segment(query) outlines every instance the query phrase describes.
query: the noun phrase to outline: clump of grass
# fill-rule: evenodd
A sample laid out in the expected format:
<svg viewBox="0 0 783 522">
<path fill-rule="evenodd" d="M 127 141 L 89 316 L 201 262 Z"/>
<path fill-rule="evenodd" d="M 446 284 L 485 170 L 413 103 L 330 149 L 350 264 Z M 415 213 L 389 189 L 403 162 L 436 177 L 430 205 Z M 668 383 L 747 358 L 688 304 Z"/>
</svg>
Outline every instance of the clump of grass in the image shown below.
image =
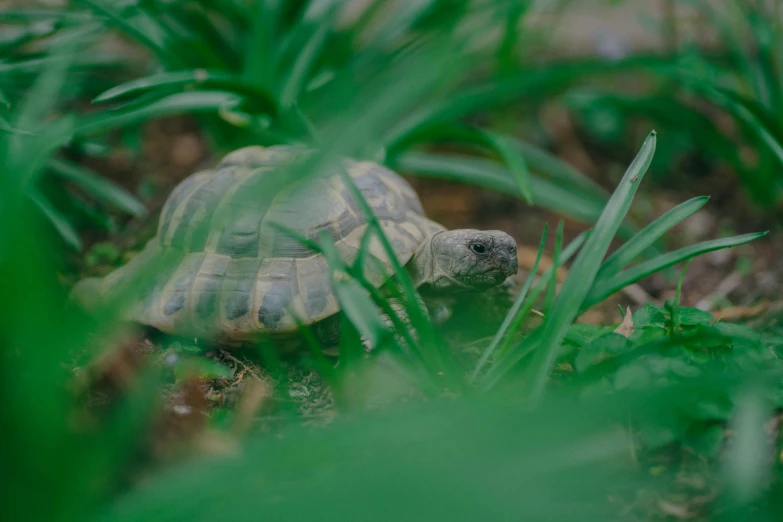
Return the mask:
<svg viewBox="0 0 783 522">
<path fill-rule="evenodd" d="M 686 4 L 698 15 L 692 19 L 714 31 L 715 42 L 710 42 L 699 26 L 695 32 L 696 38 L 679 42 L 673 52 L 661 57 L 654 66 L 634 69 L 646 79 L 648 89 L 642 94 L 608 92 L 604 89 L 587 89 L 569 94 L 569 102 L 598 140 L 614 146 L 622 145 L 624 130 L 633 122 L 643 117 L 673 137 L 657 168 L 664 181 L 678 164 L 676 160 L 686 154 L 697 155 L 706 163 L 726 166 L 734 173 L 756 207 L 774 218 L 781 199 L 783 152 L 779 115 L 783 98 L 783 73 L 780 69 L 780 42 L 783 35 L 780 19 L 780 8 L 777 2 L 742 5 L 732 1 L 710 2 L 695 0 Z M 717 112 L 724 123 L 717 124 Z M 670 33 L 672 25 L 663 28 Z"/>
<path fill-rule="evenodd" d="M 531 104 L 562 91 L 585 75 L 622 69 L 623 64 L 570 63 L 528 66 L 520 50 L 535 37 L 517 29 L 535 7 L 535 1 L 511 8 L 506 1 L 492 0 L 475 7 L 462 0 L 423 2 L 414 6 L 374 1 L 360 9 L 341 2 L 211 2 L 185 7 L 160 1 L 119 5 L 99 0 L 77 3 L 62 16 L 91 16 L 106 30 L 120 34 L 151 54 L 153 73 L 106 90 L 94 99 L 98 111 L 80 123 L 76 135 L 91 138 L 108 130 L 174 114 L 196 114 L 220 151 L 245 145 L 302 142 L 324 147 L 324 140 L 337 136 L 350 145 L 344 153 L 404 167 L 407 173 L 461 180 L 467 176 L 458 163 L 439 162 L 417 155 L 422 146 L 452 144 L 470 148 L 480 157 L 497 157 L 513 176 L 511 184 L 499 183 L 488 170 L 487 175 L 467 174 L 472 183 L 522 196 L 526 201 L 590 224 L 596 219 L 609 195 L 589 179 L 542 150 L 507 133 L 465 125 L 478 114 L 502 110 L 521 99 Z M 484 37 L 496 33 L 500 39 Z M 632 229 L 625 224 L 624 235 Z"/>
<path fill-rule="evenodd" d="M 117 213 L 137 217 L 144 216 L 146 209 L 138 197 L 80 164 L 77 160 L 88 150 L 102 150 L 92 144 L 74 139 L 76 123 L 72 114 L 61 120 L 58 127 L 47 127 L 48 117 L 60 115 L 89 91 L 80 89 L 85 85 L 99 89 L 106 86 L 101 80 L 101 72 L 118 64 L 100 57 L 84 59 L 82 51 L 90 46 L 96 35 L 96 26 L 85 17 L 75 17 L 68 13 L 28 10 L 0 12 L 0 22 L 37 22 L 26 26 L 12 25 L 8 30 L 9 38 L 1 43 L 5 59 L 0 64 L 0 133 L 8 136 L 9 142 L 38 139 L 44 151 L 61 149 L 62 154 L 47 157 L 43 166 L 43 175 L 33 180 L 25 180 L 25 190 L 30 201 L 70 247 L 79 250 L 83 244 L 78 229 L 88 226 L 112 230 L 112 216 Z M 43 66 L 53 82 L 59 85 L 60 96 L 48 100 L 39 107 L 29 107 L 20 111 L 24 93 L 31 89 L 42 91 L 41 83 L 32 83 Z M 64 47 L 70 49 L 72 54 L 55 52 Z M 70 81 L 59 81 L 67 73 Z"/>
</svg>

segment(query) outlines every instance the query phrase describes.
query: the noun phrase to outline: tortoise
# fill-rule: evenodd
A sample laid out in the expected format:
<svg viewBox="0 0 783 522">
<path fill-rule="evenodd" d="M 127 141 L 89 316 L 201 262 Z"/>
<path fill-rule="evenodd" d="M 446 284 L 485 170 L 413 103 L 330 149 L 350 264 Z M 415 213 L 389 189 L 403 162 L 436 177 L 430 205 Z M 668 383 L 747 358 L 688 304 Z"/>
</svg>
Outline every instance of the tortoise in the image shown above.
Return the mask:
<svg viewBox="0 0 783 522">
<path fill-rule="evenodd" d="M 339 338 L 339 303 L 334 293 L 328 259 L 279 225 L 312 240 L 324 232 L 331 236 L 340 259 L 348 265 L 355 260 L 369 222 L 338 168 L 348 173 L 381 225 L 399 263 L 406 268 L 417 290 L 437 294 L 484 290 L 498 285 L 517 272 L 517 246 L 512 236 L 498 230 L 449 230 L 425 216 L 420 200 L 410 184 L 400 174 L 373 162 L 339 158 L 339 168 L 331 167 L 325 175 L 295 180 L 276 191 L 264 191 L 264 184 L 284 167 L 312 153 L 303 147 L 279 145 L 270 147 L 248 146 L 229 153 L 213 169 L 196 172 L 179 183 L 163 205 L 156 234 L 131 261 L 102 278 L 90 278 L 77 283 L 71 295 L 80 303 L 95 303 L 124 282 L 131 282 L 158 258 L 164 260 L 163 268 L 151 276 L 152 284 L 134 289 L 127 319 L 169 334 L 219 340 L 228 344 L 251 342 L 262 332 L 278 337 L 296 332 L 301 324 L 310 325 L 323 348 L 334 348 Z M 386 282 L 394 267 L 377 238 L 367 244 L 366 278 L 378 289 Z"/>
</svg>

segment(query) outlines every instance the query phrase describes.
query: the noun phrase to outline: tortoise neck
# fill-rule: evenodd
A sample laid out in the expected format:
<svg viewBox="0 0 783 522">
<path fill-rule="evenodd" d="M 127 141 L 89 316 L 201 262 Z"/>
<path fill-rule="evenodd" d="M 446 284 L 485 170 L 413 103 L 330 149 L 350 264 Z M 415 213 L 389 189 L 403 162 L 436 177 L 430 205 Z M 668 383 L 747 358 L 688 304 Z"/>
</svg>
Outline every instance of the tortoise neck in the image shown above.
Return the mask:
<svg viewBox="0 0 783 522">
<path fill-rule="evenodd" d="M 419 288 L 427 284 L 433 283 L 434 267 L 434 257 L 432 253 L 432 240 L 436 233 L 426 239 L 420 246 L 414 255 L 409 265 L 409 274 L 414 287 Z"/>
</svg>

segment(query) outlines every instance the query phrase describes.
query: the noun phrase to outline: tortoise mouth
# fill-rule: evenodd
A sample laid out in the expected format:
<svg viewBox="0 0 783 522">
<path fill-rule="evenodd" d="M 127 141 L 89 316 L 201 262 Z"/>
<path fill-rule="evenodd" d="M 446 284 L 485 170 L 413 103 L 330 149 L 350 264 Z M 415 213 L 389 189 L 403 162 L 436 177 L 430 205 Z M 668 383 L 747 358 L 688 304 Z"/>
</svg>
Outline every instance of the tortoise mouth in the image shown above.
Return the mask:
<svg viewBox="0 0 783 522">
<path fill-rule="evenodd" d="M 497 268 L 492 268 L 478 274 L 475 274 L 467 278 L 465 282 L 475 289 L 486 289 L 500 284 L 509 276 L 506 272 Z"/>
</svg>

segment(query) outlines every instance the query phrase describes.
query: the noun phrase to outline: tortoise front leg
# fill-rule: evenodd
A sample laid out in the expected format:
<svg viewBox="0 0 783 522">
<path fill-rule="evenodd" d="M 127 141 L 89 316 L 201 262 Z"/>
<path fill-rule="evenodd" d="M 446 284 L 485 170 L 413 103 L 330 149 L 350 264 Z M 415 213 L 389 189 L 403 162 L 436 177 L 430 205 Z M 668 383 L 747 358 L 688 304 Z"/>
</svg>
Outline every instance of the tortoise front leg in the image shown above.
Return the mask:
<svg viewBox="0 0 783 522">
<path fill-rule="evenodd" d="M 418 341 L 418 336 L 413 324 L 412 320 L 406 308 L 406 300 L 401 297 L 389 297 L 387 302 L 394 313 L 402 323 L 402 327 L 406 329 L 415 340 Z M 381 310 L 381 318 L 386 328 L 391 331 L 395 330 L 394 322 L 384 310 Z M 414 294 L 419 306 L 424 313 L 426 318 L 430 320 L 430 314 L 427 306 L 419 293 L 415 292 Z M 397 343 L 401 346 L 407 345 L 407 341 L 403 335 L 395 331 L 394 333 Z M 362 338 L 366 349 L 370 350 L 369 345 L 369 340 Z"/>
<path fill-rule="evenodd" d="M 322 349 L 324 354 L 335 357 L 339 355 L 340 333 L 340 326 L 341 318 L 339 313 L 313 324 L 313 332 Z M 386 300 L 392 310 L 402 323 L 402 325 L 414 338 L 418 340 L 411 318 L 406 309 L 405 299 L 397 297 L 391 297 Z M 384 310 L 380 310 L 380 318 L 385 328 L 390 331 L 394 331 L 394 321 Z M 366 335 L 361 335 L 361 341 L 367 353 L 377 348 Z M 430 313 L 424 301 L 417 292 L 416 298 L 426 317 L 430 319 Z M 396 341 L 403 346 L 407 344 L 404 336 L 395 331 Z"/>
<path fill-rule="evenodd" d="M 341 319 L 339 314 L 335 314 L 318 322 L 313 325 L 313 332 L 321 347 L 322 352 L 326 355 L 332 357 L 336 357 L 339 355 L 340 325 Z"/>
</svg>

